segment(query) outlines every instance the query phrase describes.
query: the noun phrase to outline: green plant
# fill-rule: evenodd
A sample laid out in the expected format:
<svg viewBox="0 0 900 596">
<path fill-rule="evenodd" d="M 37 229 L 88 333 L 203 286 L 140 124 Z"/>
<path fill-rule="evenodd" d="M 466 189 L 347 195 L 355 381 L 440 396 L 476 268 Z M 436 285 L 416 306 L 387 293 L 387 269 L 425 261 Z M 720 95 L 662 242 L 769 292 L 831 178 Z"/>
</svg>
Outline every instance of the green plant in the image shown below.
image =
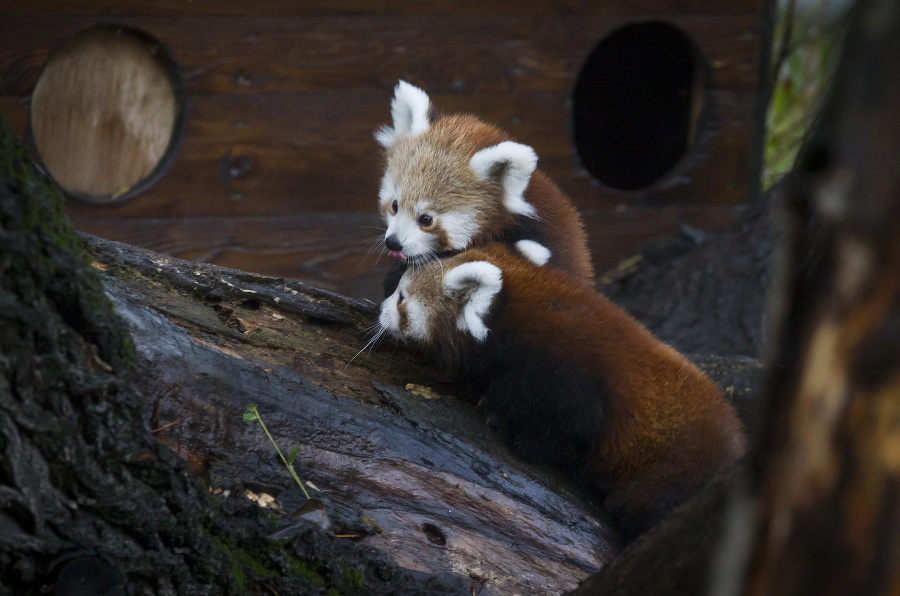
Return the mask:
<svg viewBox="0 0 900 596">
<path fill-rule="evenodd" d="M 766 138 L 764 150 L 763 188 L 768 188 L 791 170 L 809 130 L 817 117 L 832 77 L 847 14 L 829 10 L 829 0 L 805 3 L 802 9 L 798 8 L 795 0 L 790 0 L 779 8 L 779 15 L 774 37 L 776 41 L 771 70 L 772 95 L 766 119 Z"/>
<path fill-rule="evenodd" d="M 293 462 L 299 451 L 300 447 L 296 445 L 286 459 L 272 436 L 265 425 L 258 411 L 256 404 L 250 404 L 243 415 L 243 420 L 246 422 L 258 421 L 269 440 L 275 448 L 278 454 L 290 473 L 301 489 L 308 501 L 310 496 L 303 483 L 296 472 L 293 466 Z"/>
</svg>

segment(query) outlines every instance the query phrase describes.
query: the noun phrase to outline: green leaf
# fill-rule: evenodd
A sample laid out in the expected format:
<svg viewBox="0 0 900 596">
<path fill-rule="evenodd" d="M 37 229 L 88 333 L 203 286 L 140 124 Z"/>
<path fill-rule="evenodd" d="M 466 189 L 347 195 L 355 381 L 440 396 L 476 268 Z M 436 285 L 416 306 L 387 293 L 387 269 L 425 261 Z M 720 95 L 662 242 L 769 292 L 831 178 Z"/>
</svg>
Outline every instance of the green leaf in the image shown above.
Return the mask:
<svg viewBox="0 0 900 596">
<path fill-rule="evenodd" d="M 249 404 L 246 409 L 245 413 L 243 415 L 243 421 L 250 422 L 260 420 L 256 404 Z"/>
<path fill-rule="evenodd" d="M 289 465 L 291 465 L 296 457 L 300 449 L 300 445 L 296 446 L 295 446 L 289 455 L 287 459 L 288 466 Z"/>
</svg>

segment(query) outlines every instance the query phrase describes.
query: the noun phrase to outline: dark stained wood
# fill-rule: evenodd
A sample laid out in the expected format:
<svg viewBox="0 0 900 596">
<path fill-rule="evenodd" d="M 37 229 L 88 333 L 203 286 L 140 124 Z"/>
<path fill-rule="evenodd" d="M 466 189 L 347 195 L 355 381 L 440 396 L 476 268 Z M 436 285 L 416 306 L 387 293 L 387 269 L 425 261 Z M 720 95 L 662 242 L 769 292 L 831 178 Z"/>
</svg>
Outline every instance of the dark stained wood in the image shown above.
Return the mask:
<svg viewBox="0 0 900 596">
<path fill-rule="evenodd" d="M 506 15 L 549 15 L 566 12 L 603 15 L 632 14 L 664 15 L 676 11 L 680 13 L 721 14 L 756 12 L 763 10 L 766 0 L 721 0 L 713 3 L 708 0 L 679 0 L 670 4 L 653 0 L 630 0 L 615 2 L 597 2 L 593 0 L 562 0 L 522 2 L 518 0 L 501 0 L 490 2 L 467 0 L 449 3 L 403 0 L 388 2 L 319 0 L 299 2 L 286 2 L 282 0 L 262 0 L 255 2 L 225 2 L 221 0 L 124 0 L 42 0 L 38 2 L 16 2 L 12 0 L 3 0 L 0 4 L 0 14 L 35 15 L 78 14 L 111 15 L 166 15 L 179 14 L 202 15 L 262 15 L 285 16 L 300 14 L 332 14 L 355 15 L 392 14 L 408 15 L 425 13 L 431 14 Z"/>
<path fill-rule="evenodd" d="M 79 230 L 179 256 L 272 275 L 291 277 L 350 295 L 379 300 L 386 261 L 366 254 L 382 228 L 374 210 L 380 164 L 379 150 L 370 135 L 374 127 L 358 121 L 368 113 L 370 119 L 382 124 L 388 98 L 357 94 L 350 109 L 325 100 L 323 107 L 337 119 L 346 116 L 351 123 L 340 122 L 340 130 L 350 137 L 330 136 L 321 119 L 286 118 L 296 100 L 294 94 L 264 95 L 254 98 L 247 96 L 212 96 L 195 99 L 186 140 L 169 174 L 150 190 L 122 204 L 96 205 L 70 201 L 66 211 Z M 553 153 L 553 149 L 567 144 L 560 134 L 554 144 L 550 132 L 553 112 L 546 109 L 547 119 L 528 119 L 538 128 L 527 137 L 521 133 L 527 121 L 507 127 L 527 143 L 533 137 L 542 165 L 570 195 L 582 210 L 597 271 L 611 268 L 644 241 L 672 233 L 681 221 L 701 229 L 721 229 L 735 219 L 746 196 L 747 161 L 750 154 L 747 123 L 722 119 L 722 132 L 706 150 L 707 157 L 699 163 L 681 185 L 660 194 L 671 207 L 653 208 L 651 199 L 603 190 L 583 171 L 571 169 L 575 156 Z M 0 110 L 10 118 L 17 133 L 25 129 L 27 113 L 21 101 L 0 97 Z M 542 105 L 529 93 L 514 104 L 517 113 L 535 112 Z M 223 164 L 242 164 L 245 157 L 251 167 L 236 180 L 223 175 Z M 740 101 L 741 95 L 719 93 L 724 111 Z M 464 109 L 463 96 L 439 98 L 453 110 Z M 504 105 L 495 102 L 486 118 L 499 121 Z M 290 137 L 304 138 L 303 125 L 313 127 L 306 143 L 291 144 Z M 354 164 L 355 172 L 337 174 L 343 164 Z M 348 153 L 341 145 L 358 148 L 356 153 Z M 553 94 L 543 94 L 545 101 L 553 101 Z M 724 134 L 730 122 L 735 133 Z M 738 172 L 717 177 L 714 172 Z M 227 118 L 241 116 L 237 124 Z M 226 141 L 213 141 L 220 134 Z M 565 126 L 558 117 L 556 127 Z"/>
<path fill-rule="evenodd" d="M 297 279 L 315 286 L 378 302 L 382 299 L 382 281 L 391 262 L 382 254 L 381 229 L 377 216 L 370 212 L 354 214 L 321 213 L 274 216 L 159 218 L 88 218 L 71 215 L 73 225 L 80 230 L 176 256 L 269 275 Z M 636 209 L 585 213 L 585 222 L 597 270 L 602 271 L 612 267 L 645 240 L 672 234 L 682 222 L 701 229 L 720 229 L 732 222 L 742 212 L 742 207 L 710 206 L 693 208 Z"/>
<path fill-rule="evenodd" d="M 103 207 L 72 204 L 74 212 L 133 217 L 221 215 L 267 215 L 317 211 L 372 211 L 375 205 L 382 164 L 380 150 L 371 133 L 390 119 L 388 90 L 376 92 L 326 92 L 311 94 L 214 95 L 191 98 L 190 117 L 186 138 L 167 176 L 149 191 L 125 203 Z M 564 98 L 549 92 L 522 92 L 506 100 L 493 96 L 478 100 L 471 96 L 434 96 L 434 102 L 448 111 L 472 111 L 508 130 L 519 141 L 533 145 L 540 157 L 539 166 L 583 209 L 634 204 L 639 199 L 682 205 L 710 203 L 740 204 L 747 200 L 752 124 L 747 114 L 752 108 L 752 99 L 742 94 L 722 92 L 712 93 L 717 129 L 709 143 L 699 148 L 701 154 L 692 170 L 670 189 L 625 193 L 602 188 L 582 169 L 570 143 Z M 10 105 L 9 118 L 16 133 L 25 132 L 27 113 L 5 101 L 0 108 Z"/>
<path fill-rule="evenodd" d="M 551 89 L 567 93 L 587 56 L 607 33 L 636 19 L 624 16 L 482 17 L 420 15 L 414 16 L 328 17 L 121 17 L 116 23 L 142 28 L 165 44 L 185 72 L 189 94 L 224 92 L 235 93 L 309 91 L 344 89 L 390 91 L 401 76 L 433 93 L 504 93 Z M 698 45 L 713 73 L 714 85 L 754 90 L 759 69 L 762 15 L 690 16 L 667 14 L 666 20 L 683 29 Z M 45 17 L 3 17 L 0 24 L 0 95 L 29 93 L 50 52 L 65 38 L 99 22 L 108 22 L 108 17 Z"/>
<path fill-rule="evenodd" d="M 292 276 L 357 296 L 379 297 L 383 262 L 373 270 L 364 242 L 379 233 L 372 216 L 383 162 L 372 132 L 388 122 L 392 88 L 400 77 L 426 88 L 440 112 L 470 112 L 509 131 L 516 140 L 534 146 L 540 158 L 539 166 L 565 191 L 584 214 L 597 268 L 611 267 L 644 240 L 673 231 L 682 220 L 708 230 L 730 224 L 738 210 L 756 191 L 758 164 L 758 82 L 768 3 L 763 0 L 640 2 L 470 2 L 448 5 L 402 1 L 381 6 L 375 15 L 368 3 L 192 2 L 158 1 L 111 3 L 101 0 L 66 3 L 53 1 L 0 5 L 0 72 L 0 109 L 18 134 L 27 132 L 27 97 L 49 55 L 71 35 L 100 21 L 140 27 L 163 42 L 184 71 L 188 95 L 188 126 L 185 139 L 168 173 L 154 187 L 127 201 L 109 206 L 70 202 L 66 211 L 81 230 L 183 256 L 275 275 Z M 602 187 L 583 167 L 573 148 L 569 96 L 584 61 L 602 37 L 621 25 L 648 19 L 663 19 L 683 29 L 698 45 L 708 68 L 709 119 L 701 124 L 699 146 L 663 182 L 631 194 Z"/>
</svg>

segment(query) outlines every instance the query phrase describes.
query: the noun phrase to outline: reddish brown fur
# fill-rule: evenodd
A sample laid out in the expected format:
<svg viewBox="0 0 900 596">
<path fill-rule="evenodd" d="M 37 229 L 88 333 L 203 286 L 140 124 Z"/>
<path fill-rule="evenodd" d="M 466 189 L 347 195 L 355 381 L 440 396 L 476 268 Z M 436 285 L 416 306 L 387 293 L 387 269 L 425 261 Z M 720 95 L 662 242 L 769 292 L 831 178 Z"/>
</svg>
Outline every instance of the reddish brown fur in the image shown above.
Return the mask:
<svg viewBox="0 0 900 596">
<path fill-rule="evenodd" d="M 515 216 L 502 205 L 502 187 L 497 180 L 480 181 L 469 167 L 469 161 L 478 151 L 511 139 L 508 134 L 470 115 L 456 114 L 439 118 L 432 122 L 428 130 L 418 136 L 400 138 L 387 152 L 387 170 L 396 178 L 414 179 L 412 197 L 446 198 L 456 206 L 479 206 L 478 233 L 469 243 L 468 248 L 482 246 L 494 241 L 508 242 L 525 238 L 537 241 L 552 251 L 550 263 L 585 279 L 593 280 L 594 272 L 581 219 L 568 197 L 539 169 L 534 171 L 524 195 L 525 200 L 536 208 L 538 219 Z M 530 229 L 523 236 L 520 229 L 524 222 Z M 387 203 L 380 206 L 384 216 Z"/>
<path fill-rule="evenodd" d="M 553 399 L 561 402 L 572 420 L 602 412 L 602 431 L 584 441 L 594 444 L 575 472 L 604 497 L 604 506 L 622 521 L 626 537 L 647 528 L 658 516 L 743 455 L 746 442 L 741 423 L 717 386 L 686 358 L 657 339 L 629 315 L 582 280 L 550 268 L 536 266 L 498 244 L 471 250 L 443 261 L 444 272 L 465 262 L 487 261 L 502 269 L 503 287 L 486 322 L 490 332 L 486 344 L 478 344 L 449 324 L 460 308 L 446 297 L 435 303 L 435 288 L 427 292 L 424 287 L 435 283 L 417 279 L 420 275 L 440 278 L 440 270 L 417 273 L 410 285 L 410 294 L 423 293 L 434 319 L 431 343 L 441 349 L 450 346 L 457 365 L 479 368 L 493 380 L 503 370 L 532 377 L 528 390 L 550 370 L 565 368 L 564 380 L 580 374 L 597 380 L 583 386 L 605 388 L 602 394 L 574 398 L 570 395 L 526 395 L 508 397 L 528 409 L 528 399 Z M 523 357 L 538 362 L 542 370 L 537 370 L 517 361 Z M 539 448 L 553 451 L 553 441 Z M 585 413 L 571 412 L 571 408 L 585 408 Z M 603 400 L 602 408 L 590 406 Z"/>
</svg>

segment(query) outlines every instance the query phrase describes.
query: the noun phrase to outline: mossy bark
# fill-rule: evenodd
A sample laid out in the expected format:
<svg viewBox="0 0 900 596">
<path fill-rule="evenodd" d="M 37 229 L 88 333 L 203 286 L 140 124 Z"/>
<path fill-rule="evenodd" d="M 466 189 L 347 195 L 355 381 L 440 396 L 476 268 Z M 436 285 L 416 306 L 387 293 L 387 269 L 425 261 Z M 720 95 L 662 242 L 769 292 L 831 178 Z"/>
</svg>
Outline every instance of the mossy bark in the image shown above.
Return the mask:
<svg viewBox="0 0 900 596">
<path fill-rule="evenodd" d="M 397 589 L 430 594 L 457 593 L 463 588 L 448 580 L 409 573 L 387 558 L 301 521 L 273 540 L 267 512 L 243 497 L 213 497 L 182 460 L 148 431 L 145 398 L 140 389 L 141 366 L 124 322 L 115 313 L 98 274 L 64 216 L 59 192 L 31 163 L 22 147 L 0 120 L 0 593 L 56 593 L 163 594 L 316 593 L 359 593 L 360 577 L 367 593 L 389 593 Z"/>
</svg>

